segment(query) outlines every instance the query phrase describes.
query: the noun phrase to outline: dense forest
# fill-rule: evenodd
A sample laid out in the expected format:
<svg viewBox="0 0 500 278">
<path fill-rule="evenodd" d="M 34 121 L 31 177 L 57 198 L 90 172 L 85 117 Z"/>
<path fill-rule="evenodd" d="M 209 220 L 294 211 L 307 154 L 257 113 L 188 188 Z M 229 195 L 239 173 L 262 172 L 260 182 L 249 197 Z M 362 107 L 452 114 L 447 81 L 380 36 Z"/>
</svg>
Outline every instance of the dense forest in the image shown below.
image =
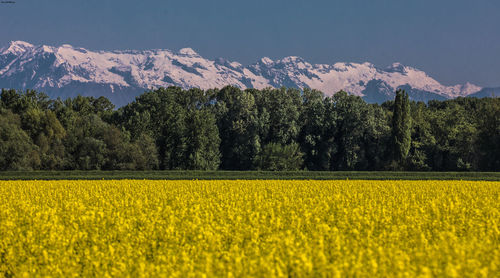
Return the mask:
<svg viewBox="0 0 500 278">
<path fill-rule="evenodd" d="M 0 101 L 0 170 L 145 170 L 149 169 L 244 170 L 397 170 L 440 171 L 500 171 L 500 98 L 460 98 L 444 101 L 431 101 L 427 103 L 410 101 L 405 91 L 397 91 L 395 100 L 380 104 L 368 104 L 362 98 L 341 92 L 326 98 L 320 91 L 305 89 L 240 89 L 229 86 L 221 89 L 205 90 L 196 89 L 184 90 L 178 87 L 162 88 L 146 92 L 131 103 L 118 109 L 106 98 L 81 97 L 52 100 L 45 94 L 34 91 L 2 90 Z"/>
</svg>

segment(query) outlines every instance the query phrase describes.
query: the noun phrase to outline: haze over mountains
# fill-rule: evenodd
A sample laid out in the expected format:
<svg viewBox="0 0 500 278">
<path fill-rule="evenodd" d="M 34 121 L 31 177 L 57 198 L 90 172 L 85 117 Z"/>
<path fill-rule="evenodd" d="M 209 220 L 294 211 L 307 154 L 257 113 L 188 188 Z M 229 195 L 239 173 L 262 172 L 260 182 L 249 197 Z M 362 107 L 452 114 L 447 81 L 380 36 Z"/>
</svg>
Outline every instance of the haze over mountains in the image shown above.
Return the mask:
<svg viewBox="0 0 500 278">
<path fill-rule="evenodd" d="M 411 99 L 426 101 L 433 99 L 441 100 L 463 96 L 474 96 L 481 97 L 499 95 L 497 89 L 480 87 L 469 83 L 452 86 L 443 85 L 422 71 L 396 62 L 388 68 L 380 68 L 370 63 L 361 63 L 311 64 L 299 57 L 291 56 L 276 60 L 265 57 L 253 64 L 246 66 L 234 61 L 228 61 L 222 58 L 212 60 L 204 58 L 190 48 L 183 48 L 176 52 L 158 49 L 152 50 L 92 51 L 65 44 L 59 47 L 36 45 L 21 41 L 14 41 L 0 49 L 0 88 L 33 89 L 44 92 L 53 98 L 59 97 L 63 99 L 80 94 L 86 96 L 105 96 L 118 106 L 123 105 L 131 101 L 146 90 L 159 87 L 178 86 L 188 89 L 194 87 L 203 89 L 216 88 L 232 85 L 242 88 L 289 87 L 319 89 L 327 95 L 331 95 L 340 90 L 363 97 L 367 102 L 382 102 L 394 98 L 395 89 L 402 88 L 408 91 Z"/>
</svg>

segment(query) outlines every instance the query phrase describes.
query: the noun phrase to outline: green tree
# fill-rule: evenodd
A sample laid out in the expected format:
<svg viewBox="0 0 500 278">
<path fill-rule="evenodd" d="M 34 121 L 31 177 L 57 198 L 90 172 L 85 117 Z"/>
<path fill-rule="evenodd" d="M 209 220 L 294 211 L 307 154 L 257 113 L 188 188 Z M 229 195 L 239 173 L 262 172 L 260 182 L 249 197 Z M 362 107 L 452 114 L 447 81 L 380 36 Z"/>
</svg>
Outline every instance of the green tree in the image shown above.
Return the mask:
<svg viewBox="0 0 500 278">
<path fill-rule="evenodd" d="M 368 104 L 364 109 L 361 116 L 361 126 L 363 130 L 363 134 L 361 139 L 362 159 L 357 165 L 357 170 L 382 170 L 386 168 L 387 157 L 390 149 L 391 121 L 389 113 L 377 104 Z"/>
<path fill-rule="evenodd" d="M 367 116 L 370 115 L 369 105 L 357 96 L 349 95 L 342 90 L 331 97 L 327 107 L 327 117 L 331 119 L 326 122 L 330 122 L 326 138 L 333 138 L 328 151 L 330 154 L 330 170 L 352 170 L 359 169 L 362 165 L 366 158 L 364 146 L 368 130 L 368 120 Z"/>
<path fill-rule="evenodd" d="M 158 151 L 155 142 L 153 138 L 146 134 L 141 134 L 134 144 L 138 147 L 139 154 L 135 160 L 136 164 L 136 170 L 155 170 L 159 169 L 159 164 Z"/>
<path fill-rule="evenodd" d="M 92 170 L 101 170 L 106 164 L 106 144 L 103 140 L 104 133 L 110 127 L 105 123 L 96 115 L 92 115 L 82 116 L 78 115 L 71 126 L 68 131 L 68 135 L 65 141 L 68 157 L 66 160 L 66 167 L 69 169 Z"/>
<path fill-rule="evenodd" d="M 0 170 L 30 170 L 39 167 L 40 163 L 37 146 L 33 144 L 29 136 L 22 130 L 20 117 L 9 111 L 2 111 L 0 108 Z"/>
<path fill-rule="evenodd" d="M 255 159 L 256 168 L 260 170 L 276 171 L 291 170 L 298 170 L 302 168 L 303 162 L 303 154 L 301 153 L 299 145 L 296 143 L 286 145 L 282 145 L 278 143 L 269 143 L 263 147 L 260 153 Z"/>
<path fill-rule="evenodd" d="M 205 108 L 200 110 L 195 109 L 190 112 L 186 120 L 187 128 L 187 148 L 185 160 L 186 160 L 186 169 L 195 170 L 217 170 L 220 164 L 220 139 L 215 117 L 211 111 Z"/>
<path fill-rule="evenodd" d="M 197 89 L 183 90 L 178 87 L 170 87 L 147 92 L 139 97 L 133 102 L 119 110 L 114 121 L 125 129 L 130 131 L 132 141 L 138 140 L 141 136 L 146 135 L 152 138 L 156 142 L 161 169 L 217 169 L 220 161 L 219 148 L 220 140 L 213 109 L 208 100 L 207 92 Z"/>
<path fill-rule="evenodd" d="M 393 153 L 393 158 L 395 162 L 392 167 L 398 168 L 400 164 L 401 165 L 405 164 L 410 149 L 411 143 L 411 126 L 410 103 L 408 94 L 403 90 L 398 89 L 396 92 L 393 111 L 392 130 L 392 143 L 394 148 Z"/>
<path fill-rule="evenodd" d="M 40 157 L 40 169 L 47 170 L 62 169 L 65 153 L 63 141 L 66 135 L 66 131 L 58 119 L 55 113 L 51 110 L 34 107 L 29 107 L 22 115 L 22 128 L 28 133 L 32 140 L 38 147 L 38 157 Z"/>
<path fill-rule="evenodd" d="M 256 103 L 255 98 L 251 92 L 241 90 L 235 87 L 228 86 L 220 90 L 215 97 L 216 104 L 215 109 L 217 117 L 217 125 L 219 130 L 221 142 L 220 147 L 221 155 L 221 168 L 228 170 L 248 170 L 253 169 L 254 160 L 261 148 L 261 142 L 259 134 L 260 128 L 260 117 Z"/>
<path fill-rule="evenodd" d="M 296 89 L 289 89 L 283 88 L 277 89 L 267 88 L 262 90 L 253 90 L 247 91 L 253 93 L 259 116 L 260 121 L 262 116 L 264 116 L 265 126 L 261 131 L 260 137 L 262 144 L 266 144 L 272 142 L 284 145 L 296 142 L 300 129 L 299 120 L 302 104 L 302 99 L 300 91 Z"/>
<path fill-rule="evenodd" d="M 479 126 L 478 129 L 478 154 L 480 158 L 480 164 L 479 162 L 480 169 L 490 171 L 500 171 L 500 102 L 500 98 L 484 99 L 477 110 Z"/>
<path fill-rule="evenodd" d="M 2 89 L 0 97 L 0 99 L 3 105 L 2 106 L 13 111 L 17 111 L 21 96 L 20 95 L 16 90 L 12 89 L 6 90 L 7 89 Z"/>
<path fill-rule="evenodd" d="M 431 155 L 432 151 L 436 144 L 436 140 L 432 132 L 430 120 L 430 113 L 425 103 L 421 102 L 411 102 L 412 125 L 411 146 L 408 157 L 408 170 L 426 171 L 431 169 L 430 163 L 432 163 L 429 156 Z"/>
<path fill-rule="evenodd" d="M 436 142 L 428 152 L 431 158 L 429 163 L 434 170 L 441 171 L 473 170 L 478 169 L 479 158 L 478 155 L 478 120 L 482 115 L 477 114 L 477 100 L 468 98 L 460 98 L 441 102 L 429 102 L 429 108 L 430 116 L 428 120 L 431 127 L 431 132 Z"/>
<path fill-rule="evenodd" d="M 329 161 L 327 147 L 330 143 L 327 141 L 333 137 L 328 137 L 326 133 L 327 127 L 332 121 L 327 122 L 325 98 L 322 92 L 316 90 L 312 90 L 306 88 L 302 95 L 303 101 L 299 122 L 301 123 L 300 132 L 298 137 L 298 141 L 304 154 L 304 165 L 307 170 L 328 170 L 329 166 Z"/>
</svg>

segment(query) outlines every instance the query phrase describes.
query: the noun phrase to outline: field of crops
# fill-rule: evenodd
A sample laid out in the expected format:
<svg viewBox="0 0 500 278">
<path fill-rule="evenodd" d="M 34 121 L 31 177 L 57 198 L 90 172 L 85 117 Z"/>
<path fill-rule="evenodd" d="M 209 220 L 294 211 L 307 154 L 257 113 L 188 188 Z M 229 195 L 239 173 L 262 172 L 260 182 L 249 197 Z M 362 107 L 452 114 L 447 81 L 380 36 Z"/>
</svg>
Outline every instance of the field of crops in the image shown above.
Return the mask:
<svg viewBox="0 0 500 278">
<path fill-rule="evenodd" d="M 63 181 L 0 181 L 0 276 L 69 276 L 196 277 L 286 276 L 365 277 L 373 276 L 428 277 L 500 277 L 500 182 L 450 181 L 269 181 L 149 181 L 145 180 L 95 181 Z"/>
</svg>

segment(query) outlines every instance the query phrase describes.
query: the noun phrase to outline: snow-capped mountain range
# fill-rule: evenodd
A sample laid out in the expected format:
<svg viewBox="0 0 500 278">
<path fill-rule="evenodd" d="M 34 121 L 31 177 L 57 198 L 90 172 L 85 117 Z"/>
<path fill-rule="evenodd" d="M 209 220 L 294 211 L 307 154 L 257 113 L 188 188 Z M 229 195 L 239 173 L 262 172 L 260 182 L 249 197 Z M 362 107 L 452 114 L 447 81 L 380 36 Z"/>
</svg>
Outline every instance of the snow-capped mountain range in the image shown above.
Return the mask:
<svg viewBox="0 0 500 278">
<path fill-rule="evenodd" d="M 73 97 L 79 94 L 87 96 L 105 96 L 118 105 L 126 104 L 148 89 L 175 85 L 185 88 L 195 87 L 204 89 L 213 88 L 221 88 L 227 85 L 232 85 L 242 88 L 288 87 L 317 89 L 330 96 L 341 89 L 361 97 L 370 102 L 381 102 L 393 98 L 396 89 L 402 88 L 408 91 L 411 98 L 416 100 L 445 99 L 461 96 L 489 96 L 495 90 L 482 88 L 470 83 L 452 86 L 444 86 L 423 71 L 396 63 L 387 68 L 379 68 L 370 63 L 356 63 L 312 64 L 299 57 L 291 56 L 276 61 L 266 57 L 251 65 L 245 66 L 237 62 L 232 62 L 221 58 L 214 60 L 204 58 L 190 48 L 182 48 L 178 52 L 160 49 L 139 51 L 134 50 L 112 51 L 93 51 L 65 44 L 58 47 L 31 44 L 23 41 L 14 41 L 0 49 L 0 88 L 33 89 L 45 92 L 52 97 Z"/>
</svg>

